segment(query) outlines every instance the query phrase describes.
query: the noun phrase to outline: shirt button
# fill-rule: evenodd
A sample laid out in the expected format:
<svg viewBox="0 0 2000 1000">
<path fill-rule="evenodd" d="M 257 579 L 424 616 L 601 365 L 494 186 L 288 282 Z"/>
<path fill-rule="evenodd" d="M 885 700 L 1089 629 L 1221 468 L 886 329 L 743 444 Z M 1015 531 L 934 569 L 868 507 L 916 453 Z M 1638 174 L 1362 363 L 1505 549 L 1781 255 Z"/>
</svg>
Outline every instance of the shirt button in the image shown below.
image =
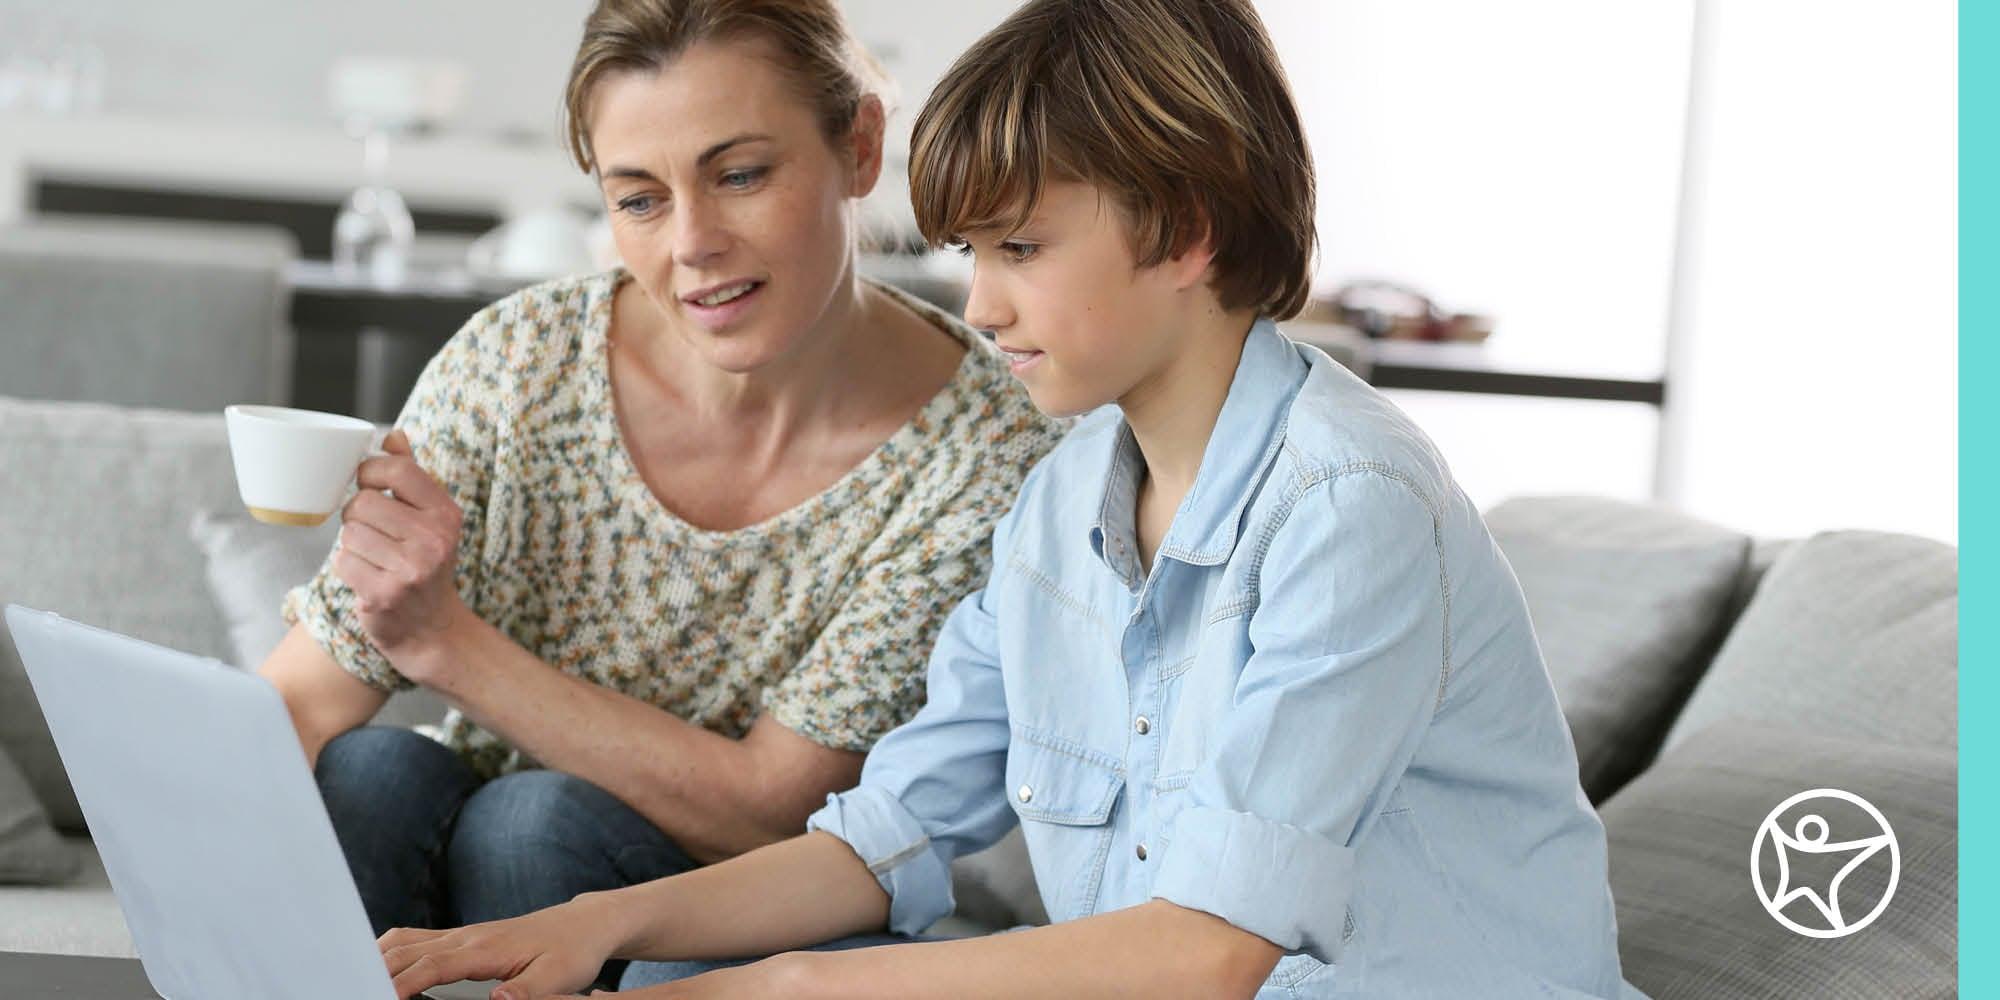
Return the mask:
<svg viewBox="0 0 2000 1000">
<path fill-rule="evenodd" d="M 1028 785 L 1024 784 L 1018 789 L 1016 794 L 1019 801 L 1023 803 L 1027 803 L 1031 801 L 1033 797 L 1033 789 Z"/>
<path fill-rule="evenodd" d="M 1143 861 L 1147 860 L 1148 852 L 1146 845 L 1141 843 L 1136 846 L 1136 855 L 1139 861 Z"/>
<path fill-rule="evenodd" d="M 1135 731 L 1140 735 L 1147 735 L 1150 731 L 1151 726 L 1149 721 L 1145 716 L 1141 715 L 1135 720 Z"/>
</svg>

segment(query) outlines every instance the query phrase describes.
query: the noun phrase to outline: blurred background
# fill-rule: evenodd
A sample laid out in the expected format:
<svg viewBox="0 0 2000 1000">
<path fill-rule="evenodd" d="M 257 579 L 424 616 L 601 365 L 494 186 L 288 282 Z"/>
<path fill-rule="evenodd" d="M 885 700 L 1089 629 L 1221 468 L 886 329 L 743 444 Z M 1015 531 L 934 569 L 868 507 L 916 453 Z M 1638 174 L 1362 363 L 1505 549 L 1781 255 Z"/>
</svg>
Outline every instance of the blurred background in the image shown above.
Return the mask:
<svg viewBox="0 0 2000 1000">
<path fill-rule="evenodd" d="M 1580 493 L 1662 503 L 1763 536 L 1862 526 L 1956 541 L 1956 16 L 1953 4 L 1852 5 L 1674 0 L 1612 5 L 1579 0 L 1267 0 L 1261 4 L 1309 127 L 1319 173 L 1321 251 L 1314 309 L 1291 332 L 1324 343 L 1394 397 L 1434 436 L 1481 507 L 1521 493 Z M 355 0 L 327 3 L 0 0 L 0 394 L 201 410 L 255 397 L 390 419 L 423 361 L 477 306 L 531 280 L 607 264 L 595 187 L 566 161 L 559 139 L 561 89 L 588 0 Z M 1014 6 L 1002 0 L 848 0 L 848 17 L 900 89 L 890 161 L 901 170 L 911 114 L 952 59 Z M 890 174 L 872 199 L 871 271 L 949 305 L 962 293 L 962 263 L 916 253 L 901 173 Z"/>
</svg>

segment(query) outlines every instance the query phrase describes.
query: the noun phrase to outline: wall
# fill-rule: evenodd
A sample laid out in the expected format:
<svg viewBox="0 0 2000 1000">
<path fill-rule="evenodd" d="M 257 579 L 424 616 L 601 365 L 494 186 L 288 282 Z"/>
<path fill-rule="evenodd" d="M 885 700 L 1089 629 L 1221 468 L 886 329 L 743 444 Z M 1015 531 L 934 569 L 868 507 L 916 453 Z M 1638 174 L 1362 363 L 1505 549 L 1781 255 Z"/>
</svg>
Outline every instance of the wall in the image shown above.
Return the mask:
<svg viewBox="0 0 2000 1000">
<path fill-rule="evenodd" d="M 1322 286 L 1356 276 L 1399 276 L 1431 288 L 1453 307 L 1491 311 L 1501 319 L 1494 354 L 1533 367 L 1652 376 L 1660 371 L 1686 53 L 1686 0 L 1615 14 L 1588 0 L 1492 5 L 1464 0 L 1266 0 L 1260 4 L 1293 78 L 1321 171 Z M 456 59 L 470 83 L 452 129 L 467 136 L 509 136 L 561 173 L 555 141 L 558 91 L 589 0 L 361 0 L 343 5 L 221 0 L 169 5 L 123 0 L 77 5 L 0 0 L 0 21 L 94 43 L 108 59 L 105 109 L 123 116 L 190 117 L 334 129 L 324 98 L 324 74 L 341 53 Z M 1648 407 L 1409 393 L 1396 396 L 1445 446 L 1470 492 L 1484 504 L 1521 491 L 1579 490 L 1639 498 L 1651 493 L 1657 420 Z M 901 162 L 914 109 L 952 59 L 1015 6 L 1012 0 L 853 0 L 844 5 L 853 26 L 901 84 L 900 111 L 892 125 L 891 164 Z M 879 218 L 908 220 L 903 178 L 889 175 L 870 204 Z M 406 143 L 391 161 L 407 171 L 422 166 L 423 149 Z M 309 159 L 354 162 L 341 142 L 326 142 Z"/>
<path fill-rule="evenodd" d="M 1952 4 L 1849 5 L 1796 2 L 1712 3 L 1704 0 L 1702 109 L 1691 147 L 1688 234 L 1673 373 L 1676 396 L 1665 467 L 1668 498 L 1696 513 L 1767 534 L 1795 534 L 1839 526 L 1898 530 L 1957 539 L 1956 14 Z"/>
<path fill-rule="evenodd" d="M 1405 277 L 1435 291 L 1448 307 L 1489 311 L 1500 319 L 1490 350 L 1502 362 L 1591 373 L 1653 375 L 1670 363 L 1673 398 L 1665 428 L 1645 406 L 1400 392 L 1395 397 L 1441 442 L 1469 491 L 1484 504 L 1518 492 L 1580 491 L 1665 499 L 1705 516 L 1773 535 L 1858 524 L 1955 538 L 1955 15 L 1950 4 L 1828 5 L 1792 0 L 1714 4 L 1694 51 L 1695 0 L 1609 5 L 1589 0 L 1260 0 L 1298 94 L 1321 174 L 1322 287 L 1360 276 Z M 324 107 L 324 76 L 336 55 L 353 52 L 460 59 L 471 76 L 459 131 L 508 138 L 554 161 L 559 88 L 589 0 L 359 0 L 325 3 L 0 0 L 0 59 L 48 40 L 90 39 L 107 57 L 106 109 L 131 114 L 334 125 Z M 1014 6 L 1011 0 L 849 0 L 848 17 L 902 84 L 896 157 L 912 112 L 951 59 Z M 887 177 L 873 204 L 879 213 L 907 217 L 900 178 Z M 1688 123 L 1689 64 L 1703 59 L 1701 114 Z M 1681 214 L 1682 166 L 1691 182 Z"/>
<path fill-rule="evenodd" d="M 102 53 L 105 66 L 102 111 L 123 118 L 193 119 L 211 123 L 265 122 L 290 128 L 338 128 L 326 102 L 326 77 L 337 58 L 348 54 L 454 61 L 468 74 L 461 108 L 448 125 L 458 137 L 500 141 L 538 153 L 560 168 L 561 89 L 591 0 L 344 0 L 340 4 L 226 0 L 162 3 L 146 0 L 94 0 L 82 4 L 47 0 L 0 0 L 0 67 L 12 56 L 47 57 L 63 46 L 84 42 Z M 891 163 L 906 156 L 908 125 L 918 105 L 953 58 L 1015 5 L 1009 0 L 849 0 L 844 7 L 856 34 L 881 57 L 903 95 L 892 128 Z M 899 176 L 886 177 L 870 207 L 889 221 L 908 219 L 907 197 Z"/>
<path fill-rule="evenodd" d="M 1469 0 L 1265 0 L 1259 4 L 1297 93 L 1319 174 L 1320 287 L 1329 290 L 1353 278 L 1394 278 L 1428 290 L 1447 309 L 1485 312 L 1498 320 L 1487 353 L 1499 364 L 1533 371 L 1651 379 L 1664 369 L 1694 0 L 1609 5 L 1591 0 L 1536 0 L 1499 4 Z M 1439 442 L 1467 493 L 1484 506 L 1521 493 L 1584 492 L 1641 500 L 1653 497 L 1660 420 L 1654 407 L 1635 404 L 1392 391 L 1391 395 Z"/>
<path fill-rule="evenodd" d="M 464 105 L 454 124 L 468 131 L 547 142 L 556 134 L 562 84 L 589 3 L 584 0 L 344 0 L 338 4 L 231 0 L 161 3 L 144 0 L 91 0 L 86 4 L 48 0 L 0 0 L 0 59 L 11 51 L 46 51 L 55 43 L 86 41 L 102 52 L 105 64 L 104 109 L 122 114 L 265 120 L 296 126 L 316 122 L 336 126 L 325 100 L 327 71 L 341 55 L 362 54 L 457 61 L 469 72 Z"/>
</svg>

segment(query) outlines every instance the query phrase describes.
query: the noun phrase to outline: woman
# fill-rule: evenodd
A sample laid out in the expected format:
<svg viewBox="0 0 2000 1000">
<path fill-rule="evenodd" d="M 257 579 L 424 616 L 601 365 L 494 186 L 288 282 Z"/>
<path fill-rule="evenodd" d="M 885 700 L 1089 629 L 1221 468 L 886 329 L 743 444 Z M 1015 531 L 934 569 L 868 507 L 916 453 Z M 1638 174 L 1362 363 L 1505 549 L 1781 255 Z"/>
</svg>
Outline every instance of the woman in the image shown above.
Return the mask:
<svg viewBox="0 0 2000 1000">
<path fill-rule="evenodd" d="M 603 0 L 589 16 L 566 92 L 571 152 L 599 180 L 624 268 L 528 289 L 477 314 L 426 368 L 382 457 L 365 463 L 335 551 L 318 576 L 286 598 L 290 633 L 261 669 L 285 697 L 377 933 L 391 926 L 444 926 L 498 919 L 739 854 L 796 833 L 827 794 L 854 785 L 866 749 L 921 705 L 924 661 L 946 614 L 985 575 L 991 526 L 1058 432 L 1013 385 L 1003 358 L 964 324 L 856 273 L 856 208 L 881 171 L 884 107 L 833 0 Z M 363 725 L 394 690 L 429 687 L 451 705 L 437 738 Z"/>
</svg>

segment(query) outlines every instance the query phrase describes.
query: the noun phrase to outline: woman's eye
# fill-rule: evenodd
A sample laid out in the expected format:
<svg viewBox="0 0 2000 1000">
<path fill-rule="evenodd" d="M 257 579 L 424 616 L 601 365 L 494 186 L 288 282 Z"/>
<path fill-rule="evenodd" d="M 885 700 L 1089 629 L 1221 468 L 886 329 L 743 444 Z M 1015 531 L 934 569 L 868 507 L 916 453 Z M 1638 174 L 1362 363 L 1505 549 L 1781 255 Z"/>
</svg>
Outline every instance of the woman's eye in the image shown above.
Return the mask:
<svg viewBox="0 0 2000 1000">
<path fill-rule="evenodd" d="M 733 170 L 727 172 L 722 175 L 722 181 L 725 186 L 735 190 L 746 190 L 763 178 L 767 169 L 759 167 Z"/>
<path fill-rule="evenodd" d="M 656 199 L 650 195 L 635 195 L 622 199 L 616 203 L 618 210 L 627 214 L 637 216 L 642 216 L 649 213 L 656 204 Z"/>
</svg>

